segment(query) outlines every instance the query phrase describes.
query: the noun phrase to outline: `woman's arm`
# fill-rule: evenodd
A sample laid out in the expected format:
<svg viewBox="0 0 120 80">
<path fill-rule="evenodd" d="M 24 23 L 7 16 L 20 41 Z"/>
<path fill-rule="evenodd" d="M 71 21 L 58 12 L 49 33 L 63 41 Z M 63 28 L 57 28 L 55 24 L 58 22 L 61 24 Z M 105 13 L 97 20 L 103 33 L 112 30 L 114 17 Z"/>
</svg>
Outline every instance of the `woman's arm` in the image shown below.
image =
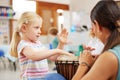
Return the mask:
<svg viewBox="0 0 120 80">
<path fill-rule="evenodd" d="M 104 52 L 104 53 L 100 55 L 91 68 L 85 75 L 85 73 L 87 69 L 88 68 L 84 68 L 82 71 L 82 68 L 79 67 L 74 77 L 73 76 L 73 80 L 107 80 L 111 79 L 111 80 L 115 80 L 115 77 L 117 74 L 118 66 L 118 62 L 116 57 L 113 53 L 109 52 Z M 113 77 L 114 79 L 112 79 Z"/>
<path fill-rule="evenodd" d="M 80 80 L 88 71 L 91 67 L 94 62 L 94 58 L 92 56 L 90 52 L 90 50 L 84 50 L 83 53 L 80 54 L 79 63 L 79 65 L 76 73 L 72 79 L 73 80 Z"/>
<path fill-rule="evenodd" d="M 86 65 L 81 65 L 81 63 L 78 67 L 78 68 L 75 74 L 72 79 L 73 80 L 79 80 L 87 73 L 89 69 Z"/>
</svg>

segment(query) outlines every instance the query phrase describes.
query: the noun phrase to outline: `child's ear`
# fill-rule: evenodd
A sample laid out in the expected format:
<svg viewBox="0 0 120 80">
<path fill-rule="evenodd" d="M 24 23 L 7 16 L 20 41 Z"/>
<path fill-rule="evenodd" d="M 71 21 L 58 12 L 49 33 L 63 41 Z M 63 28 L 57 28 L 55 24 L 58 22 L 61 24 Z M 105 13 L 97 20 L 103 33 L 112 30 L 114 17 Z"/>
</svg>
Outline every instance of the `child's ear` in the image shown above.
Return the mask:
<svg viewBox="0 0 120 80">
<path fill-rule="evenodd" d="M 24 32 L 26 32 L 27 28 L 26 30 L 26 25 L 24 23 L 21 27 L 21 31 Z"/>
</svg>

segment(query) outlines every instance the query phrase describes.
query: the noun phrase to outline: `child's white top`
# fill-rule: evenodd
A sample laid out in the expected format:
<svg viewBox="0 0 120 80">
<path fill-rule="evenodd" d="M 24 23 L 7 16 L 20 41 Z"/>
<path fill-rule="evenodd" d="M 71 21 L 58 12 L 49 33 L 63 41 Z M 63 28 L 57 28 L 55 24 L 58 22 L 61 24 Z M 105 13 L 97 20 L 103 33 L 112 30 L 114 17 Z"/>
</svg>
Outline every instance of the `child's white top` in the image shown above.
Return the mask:
<svg viewBox="0 0 120 80">
<path fill-rule="evenodd" d="M 27 46 L 28 46 L 36 50 L 45 49 L 45 47 L 39 42 L 35 44 L 36 43 L 31 43 L 23 40 L 22 39 L 19 43 L 17 48 L 19 61 L 20 65 L 21 73 L 21 78 L 27 79 L 30 78 L 44 78 L 44 77 L 48 72 L 48 64 L 47 59 L 45 59 L 38 61 L 34 61 L 30 59 L 29 59 L 23 54 L 21 52 L 23 49 L 24 48 Z M 45 54 L 43 53 L 38 53 L 41 54 Z"/>
</svg>

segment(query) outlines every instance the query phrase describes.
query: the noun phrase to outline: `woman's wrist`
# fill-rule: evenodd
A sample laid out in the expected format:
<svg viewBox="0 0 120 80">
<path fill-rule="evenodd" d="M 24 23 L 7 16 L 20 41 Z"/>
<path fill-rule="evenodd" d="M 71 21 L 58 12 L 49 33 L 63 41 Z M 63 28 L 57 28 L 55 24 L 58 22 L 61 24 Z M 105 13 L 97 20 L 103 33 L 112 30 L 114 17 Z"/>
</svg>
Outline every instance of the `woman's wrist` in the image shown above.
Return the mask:
<svg viewBox="0 0 120 80">
<path fill-rule="evenodd" d="M 80 64 L 81 66 L 85 66 L 89 69 L 92 67 L 86 62 L 81 62 Z"/>
<path fill-rule="evenodd" d="M 89 69 L 87 65 L 86 67 L 86 63 L 83 63 L 81 62 L 77 69 L 77 70 L 75 74 L 72 79 L 73 80 L 79 80 L 88 72 L 90 68 Z"/>
</svg>

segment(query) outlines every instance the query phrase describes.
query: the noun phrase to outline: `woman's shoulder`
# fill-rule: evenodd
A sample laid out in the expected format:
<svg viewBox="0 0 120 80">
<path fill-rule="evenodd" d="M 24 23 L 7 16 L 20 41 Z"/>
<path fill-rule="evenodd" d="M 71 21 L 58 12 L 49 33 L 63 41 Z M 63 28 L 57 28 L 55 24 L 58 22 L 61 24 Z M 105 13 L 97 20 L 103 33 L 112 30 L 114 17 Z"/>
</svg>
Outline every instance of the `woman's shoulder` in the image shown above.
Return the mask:
<svg viewBox="0 0 120 80">
<path fill-rule="evenodd" d="M 116 56 L 111 52 L 110 51 L 106 51 L 104 52 L 100 55 L 96 61 L 97 65 L 101 65 L 105 67 L 102 67 L 106 69 L 106 71 L 113 70 L 117 68 L 118 60 Z"/>
<path fill-rule="evenodd" d="M 120 54 L 120 45 L 118 45 L 114 47 L 113 48 L 108 50 L 108 51 L 103 52 L 100 56 L 100 58 L 105 58 L 106 60 L 109 59 L 111 60 L 116 58 L 116 56 L 117 58 L 119 54 L 120 56 L 119 52 Z"/>
<path fill-rule="evenodd" d="M 117 57 L 112 53 L 114 52 L 106 51 L 104 52 L 99 56 L 95 62 L 95 64 L 100 65 L 104 66 L 103 65 L 105 66 L 102 68 L 106 68 L 107 71 L 108 69 L 108 71 L 116 67 L 116 66 L 118 62 Z"/>
<path fill-rule="evenodd" d="M 113 61 L 113 63 L 115 59 L 116 61 L 116 57 L 113 52 L 109 51 L 107 51 L 103 52 L 100 56 L 100 58 L 101 58 L 106 61 L 111 62 Z"/>
<path fill-rule="evenodd" d="M 113 48 L 108 50 L 108 51 L 112 53 L 117 57 L 120 59 L 120 45 L 118 45 L 114 47 Z"/>
</svg>

